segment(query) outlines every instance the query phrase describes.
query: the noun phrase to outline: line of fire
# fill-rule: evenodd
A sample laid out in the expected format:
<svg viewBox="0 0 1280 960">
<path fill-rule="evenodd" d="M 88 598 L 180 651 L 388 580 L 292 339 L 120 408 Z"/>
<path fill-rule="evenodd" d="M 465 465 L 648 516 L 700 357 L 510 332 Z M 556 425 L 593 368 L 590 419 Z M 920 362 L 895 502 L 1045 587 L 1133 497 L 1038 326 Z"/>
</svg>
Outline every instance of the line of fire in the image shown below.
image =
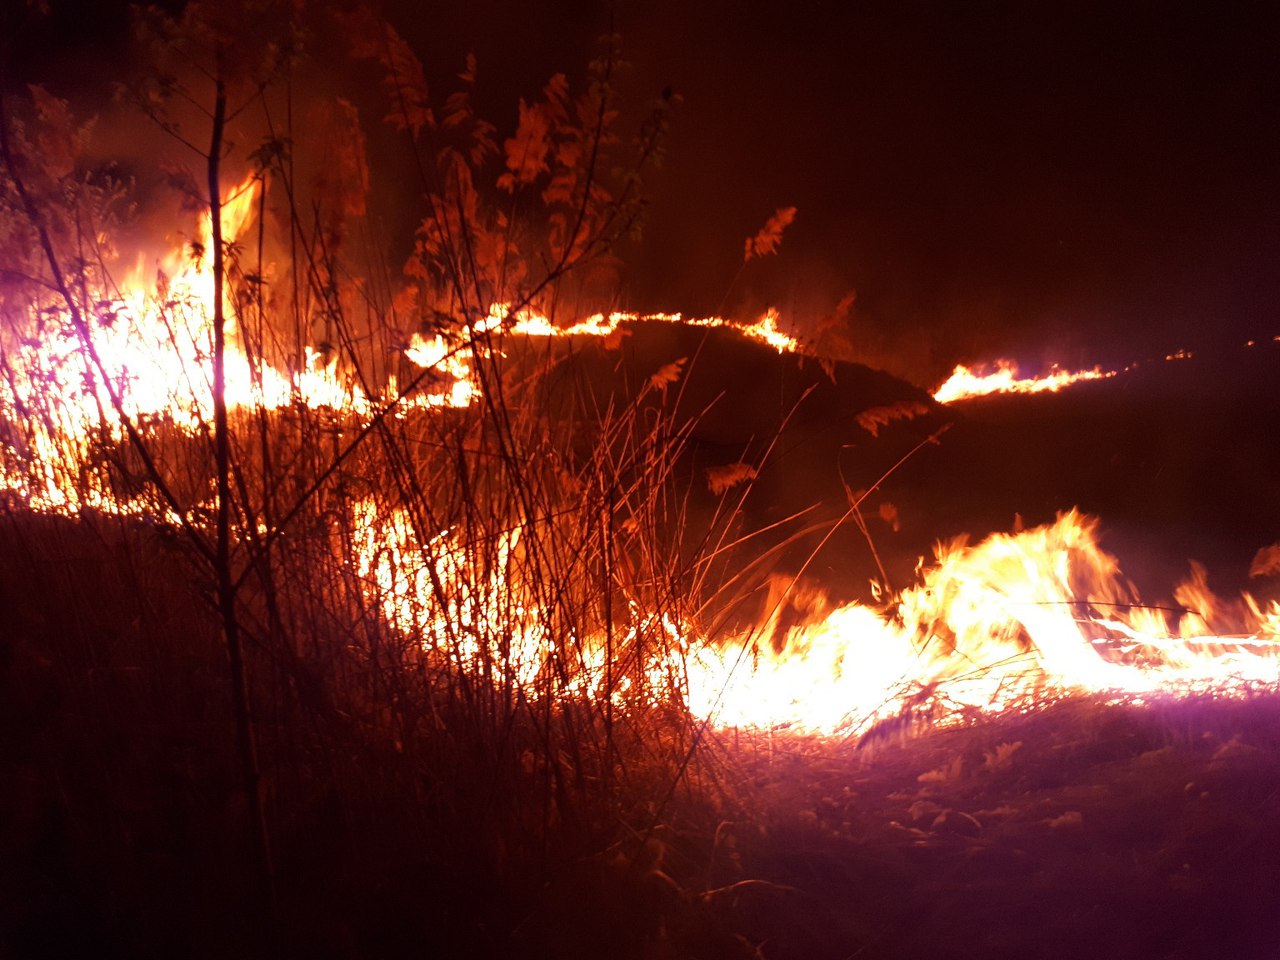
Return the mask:
<svg viewBox="0 0 1280 960">
<path fill-rule="evenodd" d="M 725 308 L 712 317 L 625 309 L 623 259 L 642 240 L 649 184 L 678 134 L 681 98 L 670 91 L 637 106 L 614 36 L 577 78 L 556 74 L 498 125 L 481 115 L 486 64 L 462 52 L 440 80 L 391 21 L 362 5 L 197 1 L 132 11 L 131 62 L 111 99 L 86 107 L 51 84 L 9 82 L 0 93 L 0 663 L 6 747 L 0 777 L 0 951 L 16 957 L 95 956 L 800 958 L 805 957 L 1272 957 L 1280 947 L 1280 521 L 1275 494 L 1280 336 L 1088 366 L 948 357 L 949 376 L 889 374 L 858 343 L 851 293 L 818 318 L 735 305 L 734 291 L 785 259 L 807 211 L 781 205 L 747 238 L 726 232 Z M 389 218 L 374 150 L 396 152 L 395 216 Z M 31 2 L 13 16 L 9 43 L 50 13 Z"/>
</svg>

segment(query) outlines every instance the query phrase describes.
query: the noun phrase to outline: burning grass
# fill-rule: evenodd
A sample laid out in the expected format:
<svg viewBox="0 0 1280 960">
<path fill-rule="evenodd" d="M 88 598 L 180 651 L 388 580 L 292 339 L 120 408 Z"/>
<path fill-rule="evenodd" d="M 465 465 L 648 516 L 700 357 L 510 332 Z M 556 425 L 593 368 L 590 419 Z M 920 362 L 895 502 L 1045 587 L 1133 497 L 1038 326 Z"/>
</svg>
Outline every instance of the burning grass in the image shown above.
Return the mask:
<svg viewBox="0 0 1280 960">
<path fill-rule="evenodd" d="M 715 491 L 711 525 L 689 545 L 691 488 L 707 479 L 681 463 L 692 433 L 668 412 L 686 376 L 640 378 L 629 403 L 606 403 L 601 420 L 540 416 L 543 380 L 485 348 L 503 406 L 419 409 L 375 422 L 319 405 L 240 411 L 231 422 L 247 442 L 236 448 L 243 502 L 262 505 L 258 523 L 240 525 L 238 613 L 247 638 L 251 704 L 273 860 L 273 919 L 263 920 L 240 793 L 224 654 L 202 559 L 160 512 L 76 510 L 76 519 L 40 515 L 11 495 L 10 601 L 20 633 L 6 686 L 17 692 L 13 730 L 40 730 L 17 770 L 29 780 L 7 848 L 27 872 L 52 864 L 17 912 L 11 941 L 20 952 L 54 953 L 106 942 L 120 952 L 191 952 L 195 930 L 216 929 L 209 951 L 247 953 L 274 942 L 287 952 L 387 955 L 414 943 L 449 954 L 749 956 L 757 943 L 771 956 L 921 955 L 961 932 L 973 956 L 1020 955 L 1046 941 L 1095 950 L 1108 938 L 1131 956 L 1158 956 L 1171 943 L 1203 956 L 1204 928 L 1246 951 L 1266 925 L 1222 865 L 1208 857 L 1198 831 L 1273 850 L 1271 835 L 1231 814 L 1237 803 L 1266 804 L 1246 781 L 1270 776 L 1273 753 L 1228 706 L 1118 706 L 1113 686 L 1145 690 L 1190 676 L 1237 688 L 1240 664 L 1269 667 L 1262 630 L 1208 647 L 1179 641 L 1177 623 L 1136 603 L 1084 517 L 951 550 L 891 607 L 811 608 L 795 623 L 778 614 L 737 637 L 700 633 L 702 543 L 736 544 L 740 483 Z M 154 505 L 157 491 L 123 440 L 94 437 L 98 458 L 70 473 Z M 188 477 L 190 523 L 207 524 L 210 461 L 181 430 L 149 448 L 166 471 Z M 1192 891 L 1207 889 L 1199 922 L 1141 932 L 1164 909 L 1190 910 Z M 1190 637 L 1227 615 L 1207 597 L 1185 597 Z M 1102 897 L 1092 876 L 1152 892 Z M 1236 750 L 1250 772 L 1219 781 L 1216 772 Z M 67 898 L 78 906 L 56 937 L 45 932 Z M 260 916 L 231 932 L 216 919 L 225 910 Z M 1187 801 L 1186 784 L 1220 784 Z"/>
<path fill-rule="evenodd" d="M 996 362 L 993 369 L 980 365 L 973 369 L 964 365 L 957 365 L 950 377 L 934 391 L 934 399 L 940 403 L 952 403 L 1001 393 L 1030 394 L 1058 391 L 1077 383 L 1105 379 L 1116 376 L 1118 371 L 1103 371 L 1100 367 L 1073 372 L 1054 368 L 1041 377 L 1021 376 L 1017 363 L 1003 359 Z"/>
<path fill-rule="evenodd" d="M 906 903 L 905 876 L 999 859 L 1033 830 L 1053 839 L 1095 822 L 1104 807 L 1032 802 L 1057 743 L 1026 728 L 1084 691 L 1105 700 L 1196 684 L 1238 693 L 1274 679 L 1277 607 L 1250 599 L 1226 606 L 1194 582 L 1178 596 L 1183 622 L 1141 603 L 1097 541 L 1095 522 L 1073 511 L 1039 528 L 943 547 L 916 584 L 891 592 L 863 511 L 901 463 L 941 436 L 940 410 L 918 391 L 845 363 L 802 364 L 773 313 L 756 325 L 615 314 L 561 322 L 553 306 L 577 274 L 601 259 L 637 217 L 638 171 L 654 158 L 662 107 L 639 130 L 632 168 L 606 187 L 615 61 L 606 55 L 579 96 L 554 77 L 503 148 L 470 108 L 471 63 L 436 120 L 419 66 L 395 32 L 361 14 L 349 21 L 360 57 L 376 59 L 401 97 L 393 123 L 411 138 L 427 206 L 403 287 L 383 298 L 338 255 L 358 197 L 309 227 L 283 134 L 265 144 L 235 187 L 221 177 L 239 64 L 211 63 L 205 208 L 190 241 L 143 275 L 112 263 L 109 213 L 120 196 L 83 164 L 65 107 L 38 91 L 21 119 L 2 112 L 5 285 L 0 303 L 0 479 L 9 534 L 0 561 L 14 639 L 3 664 L 15 759 L 2 854 L 17 865 L 6 943 L 20 953 L 407 955 L 411 953 L 742 957 L 916 949 L 912 940 L 860 913 L 832 922 L 828 939 L 786 941 L 760 927 L 835 916 L 823 869 L 842 891 L 877 882 L 867 851 L 885 851 Z M 810 574 L 829 541 L 852 530 L 875 563 L 874 601 L 828 600 Z M 196 56 L 230 29 L 223 16 L 194 3 L 183 21 L 149 23 Z M 805 444 L 819 449 L 825 502 L 779 511 Z M 773 251 L 793 209 L 748 243 L 746 261 Z M 885 459 L 856 489 L 842 458 L 856 432 L 861 468 Z M 1000 742 L 964 745 L 964 727 L 992 714 Z M 861 403 L 832 429 L 814 423 L 851 395 Z M 948 758 L 889 788 L 945 742 Z M 1001 783 L 1032 806 L 999 813 Z M 823 561 L 826 579 L 846 588 L 854 570 Z M 143 101 L 170 132 L 163 89 Z M 268 124 L 278 121 L 265 79 L 255 89 Z M 647 352 L 635 346 L 654 330 L 677 334 Z M 813 847 L 822 837 L 841 846 L 834 862 Z M 735 396 L 723 381 L 761 374 Z M 824 790 L 811 805 L 801 778 Z"/>
<path fill-rule="evenodd" d="M 1275 932 L 1275 788 L 1280 762 L 1274 694 L 1147 698 L 1141 703 L 1078 695 L 945 728 L 882 729 L 872 738 L 809 736 L 776 731 L 710 730 L 678 782 L 658 743 L 685 728 L 685 721 L 648 712 L 614 720 L 612 766 L 589 743 L 606 735 L 594 706 L 566 701 L 551 721 L 558 749 L 546 753 L 547 727 L 525 713 L 497 738 L 468 698 L 422 700 L 390 657 L 379 662 L 339 633 L 301 658 L 255 646 L 254 707 L 273 833 L 277 898 L 270 934 L 261 933 L 233 744 L 224 654 L 215 623 L 191 613 L 207 604 L 178 572 L 187 561 L 173 540 L 112 519 L 73 521 L 9 514 L 2 596 L 11 626 L 4 675 L 7 766 L 4 824 L 6 945 L 17 955 L 142 954 L 456 955 L 749 957 L 755 945 L 772 958 L 874 956 L 1077 956 L 1085 949 L 1132 957 L 1265 957 Z"/>
</svg>

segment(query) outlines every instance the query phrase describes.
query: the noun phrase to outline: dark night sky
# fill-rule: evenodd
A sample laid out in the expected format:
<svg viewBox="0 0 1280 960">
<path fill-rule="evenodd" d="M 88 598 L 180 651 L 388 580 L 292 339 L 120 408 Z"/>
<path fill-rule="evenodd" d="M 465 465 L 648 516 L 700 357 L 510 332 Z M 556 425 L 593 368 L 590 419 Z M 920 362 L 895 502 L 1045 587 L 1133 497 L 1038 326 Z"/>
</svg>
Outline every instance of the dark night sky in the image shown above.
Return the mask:
<svg viewBox="0 0 1280 960">
<path fill-rule="evenodd" d="M 449 77 L 468 49 L 476 51 L 487 99 L 513 115 L 516 96 L 533 96 L 552 71 L 581 75 L 595 38 L 614 22 L 634 69 L 628 84 L 639 102 L 668 86 L 683 95 L 660 179 L 654 184 L 645 242 L 627 254 L 623 305 L 701 313 L 774 304 L 807 323 L 856 287 L 858 337 L 914 354 L 918 366 L 1009 352 L 1026 361 L 1119 362 L 1174 348 L 1280 335 L 1280 67 L 1280 16 L 1270 3 L 1207 5 L 1142 3 L 1050 4 L 1018 2 L 758 4 L 678 0 L 557 0 L 533 8 L 506 0 L 433 4 L 387 0 L 388 14 L 427 62 L 429 77 Z M 738 273 L 743 240 L 784 204 L 800 210 L 778 256 Z M 95 26 L 80 43 L 90 48 L 109 34 Z"/>
<path fill-rule="evenodd" d="M 653 217 L 642 285 L 663 285 L 676 301 L 711 310 L 723 290 L 707 288 L 707 268 L 718 281 L 731 273 L 740 243 L 776 205 L 795 204 L 800 214 L 762 294 L 806 312 L 805 289 L 833 301 L 843 285 L 857 286 L 862 318 L 883 331 L 927 330 L 941 352 L 1005 348 L 1033 355 L 1037 344 L 1065 359 L 1075 350 L 1162 350 L 1187 337 L 1280 334 L 1276 262 L 1280 252 L 1280 121 L 1277 18 L 1270 7 L 1179 16 L 1176 4 L 1102 4 L 1055 9 L 1044 3 L 771 5 L 768 16 L 745 18 L 734 4 L 668 4 L 666 17 L 637 16 L 635 60 L 686 95 L 686 113 L 674 136 L 669 174 Z"/>
<path fill-rule="evenodd" d="M 1019 2 L 743 4 L 721 0 L 543 4 L 538 18 L 490 0 L 458 7 L 440 30 L 408 4 L 391 12 L 408 35 L 434 36 L 435 55 L 445 57 L 451 43 L 476 50 L 484 70 L 511 63 L 528 91 L 553 69 L 575 70 L 612 17 L 634 69 L 632 88 L 649 95 L 668 85 L 683 96 L 642 246 L 629 255 L 624 301 L 630 306 L 701 313 L 774 304 L 806 323 L 856 287 L 858 335 L 911 354 L 914 367 L 1008 351 L 1026 361 L 1122 362 L 1184 346 L 1225 346 L 1280 333 L 1280 14 L 1273 3 L 1206 5 L 1143 3 L 1048 4 Z M 776 260 L 751 265 L 729 290 L 741 260 L 741 241 L 784 204 L 800 210 Z"/>
</svg>

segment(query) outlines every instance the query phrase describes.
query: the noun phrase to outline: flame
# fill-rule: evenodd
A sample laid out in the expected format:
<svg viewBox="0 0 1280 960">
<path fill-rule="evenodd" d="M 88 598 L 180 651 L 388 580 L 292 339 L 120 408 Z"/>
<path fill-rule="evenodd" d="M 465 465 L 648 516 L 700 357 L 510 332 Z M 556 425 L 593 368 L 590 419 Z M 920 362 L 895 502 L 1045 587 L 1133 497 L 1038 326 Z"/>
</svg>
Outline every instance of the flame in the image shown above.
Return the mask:
<svg viewBox="0 0 1280 960">
<path fill-rule="evenodd" d="M 939 403 L 948 404 L 998 393 L 1013 393 L 1028 394 L 1044 392 L 1056 392 L 1078 382 L 1104 379 L 1116 376 L 1118 371 L 1103 371 L 1099 366 L 1089 370 L 1071 372 L 1052 368 L 1049 374 L 1039 377 L 1020 377 L 1018 365 L 1013 360 L 999 359 L 994 364 L 995 370 L 988 372 L 986 366 L 971 368 L 964 365 L 957 365 L 951 376 L 934 392 L 933 397 Z"/>
<path fill-rule="evenodd" d="M 475 326 L 478 333 L 500 332 L 533 337 L 560 337 L 587 336 L 607 338 L 613 336 L 627 323 L 659 322 L 699 327 L 729 329 L 746 338 L 761 342 L 781 353 L 801 351 L 800 342 L 779 328 L 779 314 L 771 308 L 753 324 L 742 324 L 721 317 L 687 318 L 679 313 L 656 313 L 642 314 L 617 311 L 609 314 L 598 313 L 567 325 L 557 324 L 547 316 L 531 308 L 512 309 L 511 304 L 501 302 L 491 305 L 488 314 Z M 422 367 L 438 366 L 448 357 L 446 369 L 455 376 L 461 378 L 469 375 L 468 351 L 452 349 L 442 337 L 427 338 L 415 333 L 405 354 L 408 359 Z"/>
<path fill-rule="evenodd" d="M 875 607 L 850 603 L 810 622 L 780 630 L 781 614 L 739 635 L 711 636 L 691 613 L 651 607 L 629 595 L 620 622 L 604 634 L 598 624 L 558 622 L 527 570 L 526 531 L 517 526 L 489 537 L 483 551 L 456 530 L 418 530 L 406 511 L 365 498 L 351 505 L 345 550 L 375 611 L 425 656 L 494 682 L 536 692 L 554 674 L 557 691 L 576 696 L 678 700 L 695 716 L 716 725 L 855 734 L 926 704 L 933 722 L 946 723 L 979 711 L 997 711 L 1081 691 L 1133 696 L 1164 690 L 1234 690 L 1279 678 L 1280 603 L 1244 596 L 1230 604 L 1213 595 L 1200 568 L 1175 590 L 1173 608 L 1145 606 L 1098 543 L 1096 520 L 1072 511 L 1039 528 L 941 547 L 916 584 Z M 166 507 L 117 492 L 92 466 L 102 435 L 123 440 L 118 410 L 135 423 L 201 437 L 212 417 L 212 269 L 206 258 L 176 252 L 163 262 L 164 282 L 147 286 L 138 275 L 119 292 L 94 299 L 87 342 L 59 306 L 32 305 L 32 334 L 5 352 L 0 380 L 0 424 L 5 428 L 0 484 L 34 510 L 72 515 L 86 509 L 183 521 Z M 227 401 L 233 411 L 331 408 L 359 424 L 395 402 L 425 410 L 473 405 L 478 392 L 474 350 L 487 348 L 484 335 L 609 337 L 627 323 L 658 322 L 733 329 L 782 353 L 801 349 L 772 311 L 748 327 L 718 317 L 687 319 L 678 314 L 600 313 L 563 327 L 537 311 L 495 303 L 465 336 L 413 337 L 405 358 L 438 373 L 443 385 L 413 398 L 398 397 L 394 383 L 373 397 L 317 349 L 307 348 L 300 370 L 281 370 L 247 350 L 233 296 L 228 296 Z M 1010 361 L 1000 361 L 992 374 L 961 367 L 934 395 L 943 404 L 999 391 L 1033 393 L 1116 375 L 1099 369 L 1022 379 Z M 233 238 L 251 223 L 261 184 L 251 177 L 229 192 L 222 216 L 224 237 Z M 618 679 L 609 658 L 619 647 L 635 651 L 636 667 Z M 207 214 L 199 227 L 200 249 L 209 250 L 213 231 Z"/>
<path fill-rule="evenodd" d="M 119 442 L 124 434 L 116 409 L 137 424 L 163 424 L 195 437 L 212 421 L 213 271 L 207 252 L 212 244 L 211 214 L 204 212 L 197 227 L 198 242 L 188 250 L 171 251 L 151 273 L 159 279 L 149 284 L 140 265 L 119 289 L 94 295 L 86 343 L 63 306 L 33 305 L 41 336 L 25 336 L 7 358 L 6 376 L 0 379 L 0 413 L 8 422 L 23 424 L 20 463 L 0 462 L 0 488 L 16 492 L 33 509 L 72 515 L 85 508 L 127 514 L 146 512 L 141 502 L 121 501 L 102 483 L 95 483 L 84 469 L 93 459 L 93 437 L 103 434 Z M 373 398 L 314 347 L 305 347 L 302 368 L 287 373 L 246 352 L 233 297 L 229 289 L 224 299 L 226 315 L 225 391 L 229 411 L 281 410 L 295 405 L 340 410 L 365 418 L 396 392 L 394 381 L 387 386 L 387 397 Z M 228 193 L 221 214 L 224 242 L 229 244 L 253 219 L 261 182 L 252 174 Z M 465 368 L 460 368 L 445 392 L 424 395 L 408 402 L 420 406 L 464 406 L 472 400 Z"/>
<path fill-rule="evenodd" d="M 728 638 L 707 638 L 693 622 L 647 615 L 633 603 L 627 636 L 657 629 L 666 639 L 643 666 L 649 686 L 670 691 L 673 677 L 692 714 L 720 727 L 777 728 L 813 733 L 862 733 L 928 695 L 932 723 L 944 724 L 978 712 L 998 712 L 1080 692 L 1142 695 L 1158 691 L 1229 690 L 1280 680 L 1280 602 L 1264 606 L 1246 593 L 1232 614 L 1207 590 L 1203 570 L 1195 570 L 1174 596 L 1185 607 L 1171 624 L 1170 610 L 1143 605 L 1122 577 L 1117 561 L 1098 546 L 1097 521 L 1072 510 L 1048 525 L 1017 533 L 994 535 L 976 546 L 959 543 L 939 547 L 934 564 L 923 571 L 919 583 L 877 608 L 851 603 L 812 623 L 790 628 L 779 650 L 772 645 L 770 625 Z M 383 518 L 368 501 L 359 508 L 361 570 L 369 575 L 369 591 L 390 622 L 431 650 L 462 650 L 465 661 L 507 681 L 531 686 L 554 659 L 557 646 L 528 591 L 505 576 L 516 537 L 503 541 L 499 562 L 484 565 L 489 574 L 477 577 L 464 548 L 446 531 L 419 550 L 398 510 Z M 600 695 L 605 669 L 604 640 L 598 635 L 575 638 L 577 691 Z M 1239 628 L 1232 636 L 1210 633 L 1209 625 Z M 424 558 L 415 571 L 405 560 L 409 555 Z M 452 584 L 442 598 L 432 582 Z"/>
<path fill-rule="evenodd" d="M 1253 683 L 1275 683 L 1279 676 L 1280 602 L 1265 607 L 1245 594 L 1233 621 L 1240 635 L 1218 636 L 1205 631 L 1209 617 L 1190 609 L 1172 626 L 1164 609 L 1142 605 L 1120 574 L 1117 561 L 1097 546 L 1097 521 L 1072 510 L 1048 525 L 1018 533 L 994 535 L 976 546 L 957 544 L 939 548 L 935 564 L 923 572 L 922 581 L 879 610 L 855 604 L 840 608 L 820 622 L 791 629 L 781 653 L 761 644 L 699 651 L 696 707 L 726 725 L 783 726 L 818 732 L 864 731 L 881 718 L 897 715 L 923 691 L 936 691 L 944 713 L 935 722 L 963 716 L 966 710 L 998 711 L 1074 692 L 1141 694 L 1160 690 L 1233 689 Z M 1222 610 L 1222 603 L 1206 591 L 1202 569 L 1178 590 L 1178 600 Z"/>
</svg>

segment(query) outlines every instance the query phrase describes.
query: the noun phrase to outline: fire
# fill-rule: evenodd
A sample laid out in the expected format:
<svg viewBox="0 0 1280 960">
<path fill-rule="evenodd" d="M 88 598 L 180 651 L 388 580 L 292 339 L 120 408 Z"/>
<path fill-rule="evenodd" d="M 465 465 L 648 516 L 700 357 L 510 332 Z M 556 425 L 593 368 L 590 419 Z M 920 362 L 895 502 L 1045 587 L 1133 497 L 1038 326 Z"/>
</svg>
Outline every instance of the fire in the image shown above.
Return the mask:
<svg viewBox="0 0 1280 960">
<path fill-rule="evenodd" d="M 998 711 L 1075 692 L 1113 692 L 1119 695 L 1199 689 L 1227 689 L 1252 683 L 1274 683 L 1280 674 L 1278 602 L 1264 608 L 1248 594 L 1222 624 L 1234 625 L 1241 633 L 1220 637 L 1205 631 L 1205 619 L 1188 610 L 1173 624 L 1167 610 L 1143 605 L 1123 579 L 1116 560 L 1098 547 L 1096 521 L 1071 510 L 1051 524 L 1014 534 L 996 534 L 974 547 L 959 543 L 939 548 L 935 563 L 922 573 L 921 581 L 878 610 L 855 604 L 839 609 L 820 622 L 792 629 L 781 653 L 757 645 L 732 650 L 704 648 L 698 656 L 700 707 L 726 724 L 780 726 L 825 732 L 863 732 L 881 718 L 896 715 L 924 690 L 934 693 L 942 722 L 971 710 Z M 1194 590 L 1200 601 L 1220 611 L 1223 604 L 1206 591 L 1201 570 L 1175 596 L 1188 603 Z"/>
<path fill-rule="evenodd" d="M 1089 370 L 1070 372 L 1054 368 L 1046 375 L 1039 377 L 1020 377 L 1018 365 L 1013 360 L 1002 359 L 995 361 L 994 370 L 988 372 L 986 367 L 971 368 L 964 365 L 957 365 L 953 373 L 932 395 L 938 403 L 948 404 L 998 393 L 1014 393 L 1027 394 L 1059 391 L 1075 383 L 1109 378 L 1117 375 L 1117 371 L 1103 371 L 1099 366 Z"/>
<path fill-rule="evenodd" d="M 733 637 L 706 637 L 695 622 L 662 616 L 657 623 L 632 603 L 627 636 L 656 629 L 666 637 L 644 664 L 646 682 L 652 690 L 670 690 L 673 679 L 691 713 L 719 727 L 779 729 L 822 734 L 859 734 L 915 703 L 928 702 L 931 722 L 943 725 L 974 713 L 1013 709 L 1076 693 L 1113 693 L 1119 696 L 1212 689 L 1222 691 L 1276 682 L 1280 675 L 1280 602 L 1263 605 L 1246 594 L 1231 612 L 1206 589 L 1202 570 L 1177 589 L 1182 612 L 1144 605 L 1122 577 L 1117 561 L 1098 546 L 1097 521 L 1073 510 L 1047 525 L 1013 534 L 996 534 L 979 544 L 939 546 L 934 564 L 921 572 L 920 582 L 877 608 L 854 603 L 837 609 L 819 621 L 790 628 L 780 650 L 769 642 L 771 624 Z M 370 594 L 390 621 L 429 650 L 463 650 L 468 663 L 506 681 L 531 686 L 552 664 L 557 647 L 527 589 L 495 571 L 509 571 L 514 536 L 502 543 L 500 561 L 479 577 L 465 550 L 447 531 L 419 548 L 398 512 L 382 518 L 370 502 L 359 507 L 361 570 L 369 573 Z M 578 637 L 575 691 L 596 695 L 601 691 L 605 668 L 603 636 Z M 1237 628 L 1231 636 L 1209 633 L 1209 622 Z M 405 556 L 421 556 L 426 565 L 409 574 Z M 436 581 L 452 585 L 443 597 L 432 587 Z"/>
<path fill-rule="evenodd" d="M 718 726 L 858 734 L 925 702 L 935 723 L 980 711 L 1000 711 L 1080 691 L 1128 694 L 1277 682 L 1280 604 L 1245 596 L 1230 605 L 1213 596 L 1200 569 L 1175 591 L 1176 611 L 1144 605 L 1122 577 L 1118 562 L 1098 546 L 1097 521 L 1072 511 L 1039 528 L 941 547 L 916 584 L 877 606 L 851 604 L 780 634 L 772 621 L 738 635 L 709 635 L 690 611 L 650 608 L 639 596 L 627 596 L 608 635 L 592 621 L 559 622 L 526 570 L 528 532 L 517 525 L 490 537 L 484 551 L 456 529 L 422 530 L 402 508 L 381 506 L 371 497 L 352 502 L 343 545 L 372 608 L 425 657 L 496 683 L 533 691 L 553 672 L 561 695 L 678 700 L 695 716 Z M 117 492 L 90 468 L 102 436 L 124 440 L 119 414 L 150 429 L 161 425 L 198 438 L 212 419 L 211 350 L 212 271 L 206 257 L 174 253 L 161 266 L 167 282 L 150 287 L 136 278 L 112 296 L 98 296 L 87 344 L 57 305 L 33 304 L 33 332 L 5 355 L 0 400 L 8 450 L 0 464 L 0 484 L 34 510 L 73 515 L 86 509 L 180 520 L 167 509 Z M 771 311 L 750 327 L 719 318 L 687 319 L 678 314 L 598 314 L 564 326 L 535 311 L 498 303 L 462 337 L 416 335 L 403 353 L 410 361 L 439 374 L 444 386 L 415 397 L 399 397 L 394 383 L 374 397 L 313 348 L 299 370 L 281 370 L 249 351 L 229 296 L 228 408 L 243 412 L 330 408 L 359 425 L 390 409 L 468 408 L 478 395 L 475 349 L 500 349 L 501 335 L 609 337 L 628 323 L 658 322 L 733 329 L 782 353 L 801 349 Z M 990 374 L 960 366 L 933 396 L 942 404 L 997 392 L 1035 393 L 1116 375 L 1099 369 L 1021 379 L 1014 363 L 1001 360 Z M 222 232 L 232 238 L 251 222 L 261 184 L 251 176 L 227 195 Z M 610 659 L 621 648 L 637 659 L 620 680 Z M 213 231 L 206 214 L 197 247 L 208 251 Z"/>
<path fill-rule="evenodd" d="M 189 249 L 171 252 L 149 273 L 161 279 L 148 284 L 141 263 L 118 290 L 107 284 L 92 297 L 93 315 L 86 344 L 61 306 L 32 305 L 40 336 L 23 336 L 7 358 L 6 374 L 0 381 L 0 414 L 10 423 L 23 424 L 20 463 L 0 462 L 0 488 L 16 492 L 33 509 L 72 515 L 84 508 L 123 513 L 145 512 L 141 503 L 120 502 L 103 483 L 84 482 L 95 436 L 103 434 L 118 442 L 125 436 L 115 409 L 136 423 L 162 424 L 196 437 L 212 419 L 212 303 L 214 278 L 208 252 L 213 239 L 209 212 L 201 216 L 196 241 Z M 306 346 L 302 368 L 287 372 L 246 351 L 233 296 L 227 295 L 226 400 L 230 411 L 282 410 L 296 405 L 340 410 L 366 418 L 387 398 L 372 397 L 317 350 Z M 228 244 L 252 219 L 261 184 L 252 174 L 228 193 L 222 212 L 223 236 Z M 409 401 L 419 406 L 465 406 L 472 399 L 465 366 L 452 366 L 444 354 L 437 362 L 455 376 L 448 390 Z M 387 396 L 395 395 L 394 381 L 387 386 Z"/>
<path fill-rule="evenodd" d="M 769 310 L 753 324 L 741 324 L 721 317 L 685 318 L 681 313 L 656 313 L 644 314 L 616 311 L 609 314 L 598 313 L 567 325 L 559 325 L 545 315 L 527 307 L 515 311 L 509 303 L 492 304 L 488 313 L 475 327 L 478 333 L 498 332 L 533 337 L 562 337 L 585 336 L 607 338 L 615 335 L 626 323 L 661 322 L 698 327 L 730 329 L 746 338 L 767 344 L 779 353 L 798 352 L 802 347 L 795 338 L 783 332 L 778 326 L 779 316 L 775 310 Z M 405 352 L 407 358 L 422 367 L 440 367 L 460 381 L 471 376 L 467 349 L 457 353 L 442 337 L 426 338 L 416 332 Z"/>
</svg>

